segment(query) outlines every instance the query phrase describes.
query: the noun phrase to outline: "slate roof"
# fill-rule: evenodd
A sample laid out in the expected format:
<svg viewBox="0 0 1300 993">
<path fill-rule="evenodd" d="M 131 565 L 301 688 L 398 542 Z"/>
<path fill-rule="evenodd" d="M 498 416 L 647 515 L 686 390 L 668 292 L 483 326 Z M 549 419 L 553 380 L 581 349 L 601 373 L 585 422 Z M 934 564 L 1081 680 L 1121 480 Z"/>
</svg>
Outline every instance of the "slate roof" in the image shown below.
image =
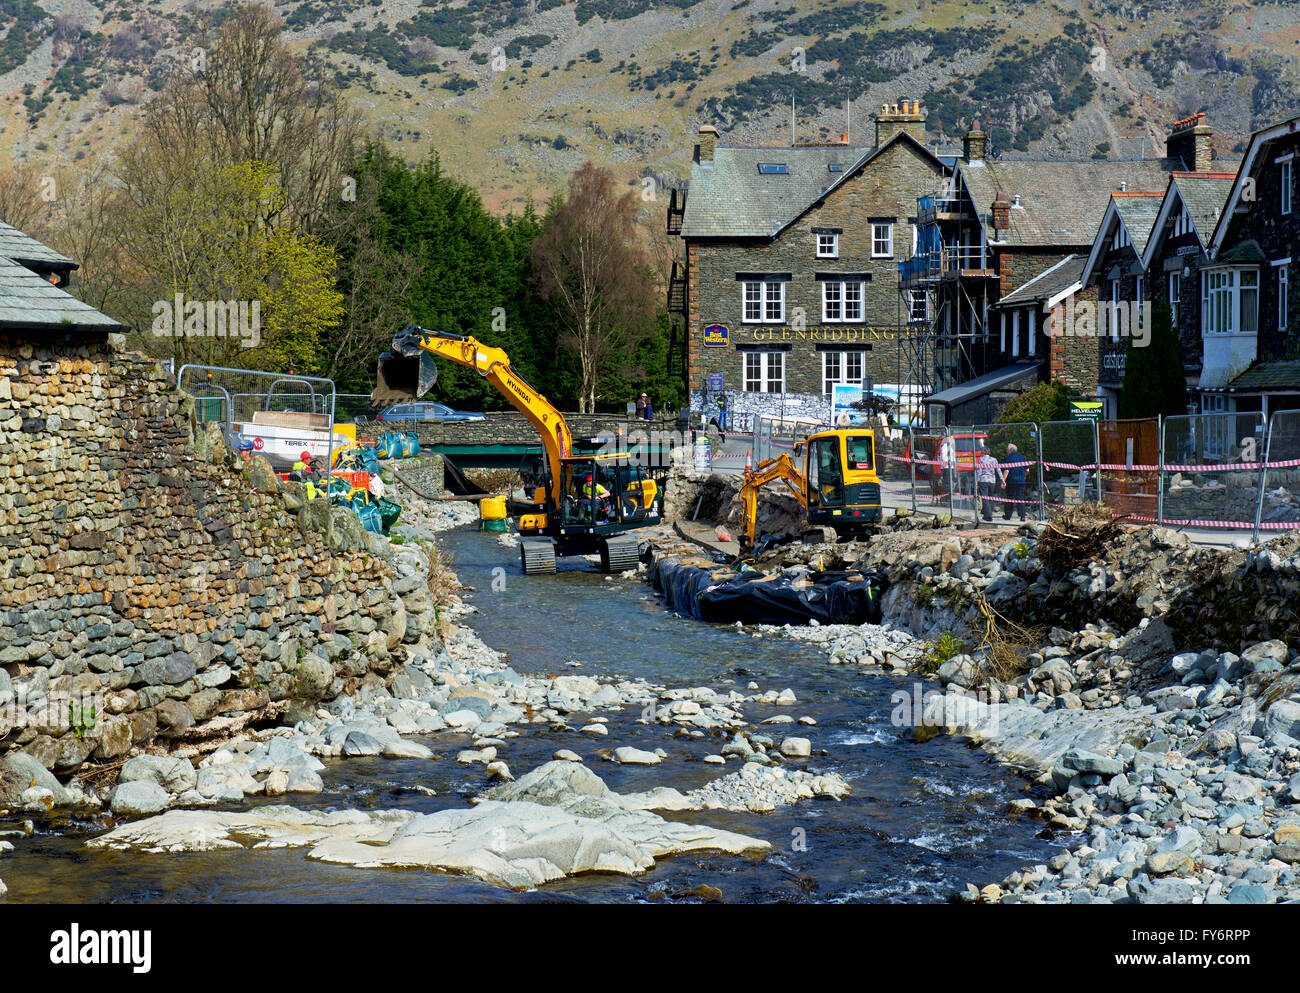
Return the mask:
<svg viewBox="0 0 1300 993">
<path fill-rule="evenodd" d="M 1021 361 L 1000 368 L 960 384 L 923 398 L 925 404 L 942 404 L 950 407 L 960 405 L 974 399 L 1010 385 L 1027 376 L 1037 374 L 1041 364 L 1036 361 Z"/>
<path fill-rule="evenodd" d="M 681 231 L 682 237 L 774 237 L 832 189 L 895 141 L 909 141 L 940 168 L 942 162 L 906 132 L 899 132 L 881 146 L 850 145 L 753 147 L 716 146 L 713 162 L 693 162 Z M 762 174 L 758 170 L 759 163 L 784 163 L 789 171 L 783 174 Z M 829 165 L 842 165 L 842 171 L 830 172 Z"/>
<path fill-rule="evenodd" d="M 0 329 L 68 331 L 73 330 L 95 330 L 112 331 L 125 330 L 122 325 L 9 258 L 0 257 Z"/>
<path fill-rule="evenodd" d="M 960 162 L 957 167 L 990 239 L 996 236 L 991 224 L 991 204 L 1000 191 L 1011 200 L 1020 195 L 1020 207 L 1011 209 L 1009 230 L 997 234 L 1003 244 L 1017 246 L 1091 246 L 1112 194 L 1123 187 L 1131 191 L 1165 190 L 1170 171 L 1183 168 L 1182 159 L 1163 158 L 1135 160 L 986 160 L 981 163 Z"/>
<path fill-rule="evenodd" d="M 1116 211 L 1123 223 L 1135 250 L 1139 257 L 1143 254 L 1149 239 L 1163 200 L 1163 192 L 1127 193 L 1114 192 L 1112 196 L 1116 206 Z"/>
<path fill-rule="evenodd" d="M 1081 254 L 1071 254 L 1041 272 L 999 300 L 995 306 L 1021 304 L 1049 300 L 1079 283 L 1087 257 Z"/>
<path fill-rule="evenodd" d="M 1258 363 L 1237 376 L 1229 383 L 1229 388 L 1236 390 L 1255 389 L 1268 390 L 1273 389 L 1300 390 L 1300 360 L 1278 360 Z"/>
<path fill-rule="evenodd" d="M 73 260 L 53 250 L 3 221 L 0 221 L 0 257 L 24 263 L 35 263 L 43 267 L 54 268 L 75 268 Z"/>
<path fill-rule="evenodd" d="M 1207 245 L 1221 215 L 1228 195 L 1232 188 L 1236 176 L 1235 172 L 1218 175 L 1206 174 L 1195 174 L 1175 175 L 1170 182 L 1177 187 L 1181 200 L 1191 219 L 1203 246 Z"/>
</svg>

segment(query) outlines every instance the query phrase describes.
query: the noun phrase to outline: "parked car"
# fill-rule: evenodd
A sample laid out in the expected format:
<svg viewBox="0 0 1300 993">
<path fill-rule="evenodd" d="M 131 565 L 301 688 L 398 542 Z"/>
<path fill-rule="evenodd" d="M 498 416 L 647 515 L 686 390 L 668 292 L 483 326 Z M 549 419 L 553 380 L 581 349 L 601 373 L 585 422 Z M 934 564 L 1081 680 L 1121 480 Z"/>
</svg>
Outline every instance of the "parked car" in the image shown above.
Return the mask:
<svg viewBox="0 0 1300 993">
<path fill-rule="evenodd" d="M 442 404 L 434 402 L 423 401 L 393 405 L 385 409 L 376 416 L 376 421 L 420 421 L 443 422 L 462 422 L 483 421 L 487 418 L 482 414 L 454 410 Z"/>
</svg>

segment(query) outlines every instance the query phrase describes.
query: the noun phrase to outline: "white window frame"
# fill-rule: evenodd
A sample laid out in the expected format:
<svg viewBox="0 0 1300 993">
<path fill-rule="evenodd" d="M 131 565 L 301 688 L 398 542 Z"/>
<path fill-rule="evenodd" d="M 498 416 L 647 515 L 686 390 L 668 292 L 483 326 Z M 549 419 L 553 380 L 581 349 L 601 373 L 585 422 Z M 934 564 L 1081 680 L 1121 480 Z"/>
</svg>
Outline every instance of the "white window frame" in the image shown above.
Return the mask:
<svg viewBox="0 0 1300 993">
<path fill-rule="evenodd" d="M 1179 309 L 1181 289 L 1181 272 L 1175 271 L 1168 273 L 1167 286 L 1167 296 L 1171 311 L 1171 323 L 1176 335 L 1178 328 Z"/>
<path fill-rule="evenodd" d="M 785 393 L 785 351 L 774 351 L 746 351 L 741 353 L 742 360 L 741 381 L 744 392 Z M 756 360 L 751 364 L 751 358 Z"/>
<path fill-rule="evenodd" d="M 866 353 L 862 350 L 846 350 L 844 351 L 824 351 L 820 353 L 822 357 L 822 393 L 828 397 L 831 393 L 834 385 L 851 385 L 862 386 L 865 380 Z"/>
<path fill-rule="evenodd" d="M 1207 337 L 1222 334 L 1258 335 L 1259 325 L 1260 278 L 1258 266 L 1231 268 L 1215 268 L 1202 271 L 1202 336 Z M 1253 328 L 1245 329 L 1243 305 L 1248 290 L 1254 298 Z M 1253 281 L 1247 286 L 1247 277 Z"/>
<path fill-rule="evenodd" d="M 1005 311 L 999 312 L 1000 334 L 1000 352 L 1004 354 L 1008 351 L 1007 342 L 1007 316 Z"/>
<path fill-rule="evenodd" d="M 909 323 L 926 323 L 930 320 L 928 291 L 922 289 L 909 289 Z M 920 306 L 920 316 L 918 316 L 918 301 Z"/>
<path fill-rule="evenodd" d="M 816 257 L 819 258 L 835 259 L 839 257 L 839 235 L 836 233 L 819 233 L 816 234 L 817 243 L 816 246 Z M 824 243 L 824 239 L 829 239 L 829 246 Z"/>
<path fill-rule="evenodd" d="M 1136 329 L 1130 328 L 1130 335 L 1136 330 L 1142 329 L 1144 324 L 1143 307 L 1144 287 L 1145 277 L 1140 275 L 1135 278 L 1135 291 L 1136 313 L 1131 315 L 1136 324 Z"/>
<path fill-rule="evenodd" d="M 1276 265 L 1277 307 L 1277 329 L 1279 334 L 1285 332 L 1288 322 L 1289 261 Z"/>
<path fill-rule="evenodd" d="M 1120 279 L 1110 279 L 1111 289 L 1110 305 L 1108 309 L 1108 336 L 1110 341 L 1116 343 L 1120 340 L 1119 327 L 1119 319 L 1118 309 L 1120 305 Z"/>
<path fill-rule="evenodd" d="M 1280 214 L 1289 215 L 1292 211 L 1292 160 L 1288 158 L 1279 163 L 1280 201 Z"/>
<path fill-rule="evenodd" d="M 784 323 L 785 304 L 784 281 L 778 280 L 759 281 L 748 280 L 741 283 L 742 305 L 742 323 L 759 324 Z M 757 310 L 757 316 L 751 316 L 751 306 Z"/>
<path fill-rule="evenodd" d="M 836 281 L 822 281 L 822 323 L 839 323 L 843 321 L 843 283 Z"/>
<path fill-rule="evenodd" d="M 1026 319 L 1027 341 L 1026 355 L 1029 357 L 1036 357 L 1037 353 L 1036 340 L 1036 325 L 1033 310 L 1026 310 Z"/>
<path fill-rule="evenodd" d="M 1019 309 L 1015 309 L 1012 313 L 1012 327 L 1011 356 L 1014 358 L 1019 357 L 1020 351 L 1020 337 L 1021 313 Z"/>
<path fill-rule="evenodd" d="M 864 323 L 865 286 L 861 280 L 842 281 L 830 280 L 822 280 L 822 323 Z"/>
<path fill-rule="evenodd" d="M 893 223 L 878 223 L 872 222 L 871 258 L 893 258 Z M 885 251 L 880 251 L 877 246 L 880 241 L 884 241 Z M 884 230 L 883 239 L 880 234 L 882 229 Z"/>
</svg>

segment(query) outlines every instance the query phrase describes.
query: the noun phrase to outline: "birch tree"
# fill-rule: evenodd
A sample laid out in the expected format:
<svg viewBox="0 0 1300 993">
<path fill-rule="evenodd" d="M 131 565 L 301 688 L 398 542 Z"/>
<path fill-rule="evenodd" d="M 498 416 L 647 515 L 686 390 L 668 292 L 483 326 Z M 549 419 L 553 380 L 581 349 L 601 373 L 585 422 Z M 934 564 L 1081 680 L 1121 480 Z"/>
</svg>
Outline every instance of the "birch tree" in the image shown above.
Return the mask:
<svg viewBox="0 0 1300 993">
<path fill-rule="evenodd" d="M 654 285 L 649 261 L 637 237 L 638 199 L 634 190 L 620 192 L 611 173 L 588 162 L 572 175 L 564 200 L 553 208 L 532 248 L 533 271 L 539 292 L 555 310 L 561 326 L 560 345 L 575 354 L 580 364 L 579 411 L 593 413 L 600 395 L 599 386 L 614 360 L 651 332 Z"/>
</svg>

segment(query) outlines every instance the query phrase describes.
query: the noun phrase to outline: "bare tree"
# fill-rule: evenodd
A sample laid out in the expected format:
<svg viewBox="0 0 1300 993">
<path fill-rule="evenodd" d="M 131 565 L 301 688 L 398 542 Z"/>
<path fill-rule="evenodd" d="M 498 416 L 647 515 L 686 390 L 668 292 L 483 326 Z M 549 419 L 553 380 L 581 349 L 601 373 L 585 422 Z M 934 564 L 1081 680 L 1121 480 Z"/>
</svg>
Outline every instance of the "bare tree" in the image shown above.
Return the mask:
<svg viewBox="0 0 1300 993">
<path fill-rule="evenodd" d="M 38 237 L 43 225 L 47 204 L 40 195 L 40 178 L 27 166 L 20 163 L 7 170 L 0 170 L 0 220 L 27 233 Z"/>
<path fill-rule="evenodd" d="M 336 336 L 332 338 L 329 362 L 322 374 L 335 379 L 344 371 L 364 366 L 391 343 L 394 330 L 410 322 L 411 316 L 406 300 L 406 295 L 420 268 L 417 260 L 407 253 L 397 253 L 385 247 L 375 233 L 381 229 L 383 217 L 378 201 L 379 183 L 374 174 L 367 174 L 359 185 L 355 202 L 339 206 L 321 225 L 318 233 L 340 251 L 339 282 L 344 294 L 344 317 Z"/>
<path fill-rule="evenodd" d="M 587 162 L 572 175 L 565 200 L 547 219 L 542 232 L 532 245 L 532 260 L 539 290 L 555 309 L 565 330 L 560 343 L 578 356 L 581 372 L 579 407 L 581 412 L 594 412 L 598 382 L 618 355 L 649 334 L 653 307 L 653 284 L 648 259 L 637 238 L 637 199 L 634 191 L 619 192 L 612 173 Z"/>
<path fill-rule="evenodd" d="M 274 166 L 284 198 L 282 212 L 288 222 L 310 232 L 321 219 L 329 203 L 351 193 L 344 170 L 352 151 L 364 136 L 360 116 L 329 78 L 328 66 L 315 57 L 294 55 L 281 40 L 282 22 L 267 5 L 244 2 L 205 36 L 200 57 L 185 63 L 150 107 L 146 127 L 162 147 L 178 151 L 197 138 L 212 149 L 215 158 L 229 162 L 265 162 Z M 267 222 L 276 223 L 277 216 L 267 216 Z"/>
</svg>

